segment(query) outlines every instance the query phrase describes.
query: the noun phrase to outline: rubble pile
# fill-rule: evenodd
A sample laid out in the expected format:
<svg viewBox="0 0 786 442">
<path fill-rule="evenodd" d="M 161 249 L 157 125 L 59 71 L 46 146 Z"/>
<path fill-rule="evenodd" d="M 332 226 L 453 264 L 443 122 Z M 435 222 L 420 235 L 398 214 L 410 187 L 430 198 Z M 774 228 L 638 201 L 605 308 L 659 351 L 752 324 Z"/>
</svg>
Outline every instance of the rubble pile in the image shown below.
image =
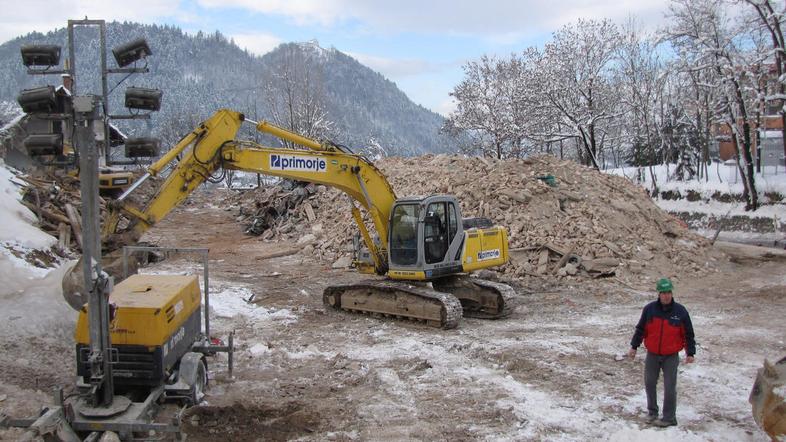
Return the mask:
<svg viewBox="0 0 786 442">
<path fill-rule="evenodd" d="M 16 177 L 24 182 L 22 203 L 37 215 L 40 229 L 53 236 L 58 238 L 58 248 L 62 250 L 68 249 L 79 252 L 82 250 L 82 235 L 81 216 L 80 212 L 82 208 L 80 185 L 78 178 L 62 173 L 53 174 L 39 171 L 32 174 L 20 174 Z M 144 203 L 150 199 L 154 193 L 160 179 L 151 179 L 138 188 L 131 200 L 135 202 L 141 202 L 140 207 L 144 207 Z M 98 196 L 101 220 L 105 219 L 108 212 L 108 205 L 111 200 Z M 136 172 L 135 178 L 142 172 Z"/>
<path fill-rule="evenodd" d="M 78 179 L 67 175 L 61 176 L 39 175 L 17 175 L 24 183 L 22 204 L 36 214 L 41 230 L 59 239 L 57 248 L 62 249 L 81 250 L 82 239 L 81 218 L 81 199 Z M 103 218 L 106 205 L 104 199 L 99 199 Z"/>
<path fill-rule="evenodd" d="M 442 193 L 455 195 L 461 204 L 463 217 L 485 217 L 508 229 L 510 245 L 511 263 L 499 270 L 510 277 L 594 277 L 615 275 L 636 280 L 638 275 L 705 274 L 709 260 L 707 240 L 688 231 L 684 224 L 657 207 L 642 190 L 623 178 L 600 173 L 572 162 L 545 155 L 522 160 L 501 160 L 442 155 L 428 155 L 414 158 L 387 158 L 375 163 L 387 176 L 398 197 Z M 263 235 L 270 239 L 285 237 L 296 239 L 306 251 L 326 260 L 346 262 L 352 251 L 352 237 L 357 230 L 349 210 L 348 198 L 336 190 L 312 185 L 311 190 L 298 191 L 275 188 L 256 191 L 259 199 L 254 201 L 255 217 L 281 212 L 285 200 L 287 216 L 278 221 L 265 221 L 260 224 L 269 226 Z M 249 207 L 241 210 L 241 218 L 248 220 Z"/>
<path fill-rule="evenodd" d="M 326 191 L 325 186 L 317 186 L 312 183 L 284 180 L 275 185 L 257 188 L 250 193 L 246 193 L 235 195 L 232 199 L 233 206 L 239 207 L 239 214 L 236 220 L 244 224 L 246 233 L 261 236 L 262 240 L 279 239 L 288 234 L 302 231 L 305 225 L 300 222 L 313 223 L 317 218 L 314 210 L 315 196 L 318 189 L 322 192 Z"/>
</svg>

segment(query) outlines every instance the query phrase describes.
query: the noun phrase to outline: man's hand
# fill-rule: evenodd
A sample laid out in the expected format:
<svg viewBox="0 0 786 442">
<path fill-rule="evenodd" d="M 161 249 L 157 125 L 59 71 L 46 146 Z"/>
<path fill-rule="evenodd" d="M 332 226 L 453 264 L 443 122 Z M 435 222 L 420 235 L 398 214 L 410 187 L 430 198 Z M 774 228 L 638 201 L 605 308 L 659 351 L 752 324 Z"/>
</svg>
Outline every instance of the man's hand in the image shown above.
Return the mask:
<svg viewBox="0 0 786 442">
<path fill-rule="evenodd" d="M 637 351 L 637 349 L 635 348 L 631 348 L 628 352 L 628 356 L 630 359 L 634 359 L 636 355 Z"/>
<path fill-rule="evenodd" d="M 695 359 L 694 356 L 687 356 L 685 361 L 687 365 L 688 364 L 693 363 Z"/>
</svg>

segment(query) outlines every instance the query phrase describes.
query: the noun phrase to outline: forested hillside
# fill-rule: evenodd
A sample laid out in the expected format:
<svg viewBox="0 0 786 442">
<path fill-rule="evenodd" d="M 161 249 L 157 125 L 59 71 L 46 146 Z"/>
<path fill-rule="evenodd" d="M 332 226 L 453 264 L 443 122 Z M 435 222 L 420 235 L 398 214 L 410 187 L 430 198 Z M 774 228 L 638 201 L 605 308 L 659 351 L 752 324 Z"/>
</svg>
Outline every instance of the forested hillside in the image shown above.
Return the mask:
<svg viewBox="0 0 786 442">
<path fill-rule="evenodd" d="M 188 35 L 177 27 L 127 23 L 108 23 L 107 28 L 108 66 L 116 66 L 110 49 L 138 37 L 144 37 L 154 53 L 148 60 L 150 73 L 133 75 L 126 79 L 126 74 L 110 74 L 109 89 L 117 88 L 110 94 L 110 114 L 126 113 L 122 106 L 123 92 L 127 86 L 155 87 L 165 91 L 162 110 L 154 115 L 150 123 L 121 121 L 117 122 L 123 131 L 132 135 L 153 134 L 162 138 L 165 145 L 172 143 L 217 109 L 226 107 L 245 112 L 250 118 L 267 119 L 312 136 L 325 136 L 356 149 L 372 146 L 371 152 L 392 155 L 413 155 L 431 152 L 444 152 L 450 149 L 449 142 L 438 132 L 443 123 L 442 117 L 414 103 L 392 82 L 336 49 L 322 49 L 316 42 L 284 44 L 260 58 L 241 49 L 221 33 Z M 63 60 L 67 55 L 66 29 L 60 29 L 46 34 L 35 32 L 0 45 L 0 101 L 3 112 L 0 121 L 11 120 L 15 99 L 21 89 L 47 84 L 58 84 L 61 80 L 58 75 L 29 76 L 22 65 L 19 50 L 24 43 L 57 44 L 63 47 Z M 100 57 L 98 28 L 76 28 L 77 90 L 79 94 L 100 92 Z"/>
</svg>

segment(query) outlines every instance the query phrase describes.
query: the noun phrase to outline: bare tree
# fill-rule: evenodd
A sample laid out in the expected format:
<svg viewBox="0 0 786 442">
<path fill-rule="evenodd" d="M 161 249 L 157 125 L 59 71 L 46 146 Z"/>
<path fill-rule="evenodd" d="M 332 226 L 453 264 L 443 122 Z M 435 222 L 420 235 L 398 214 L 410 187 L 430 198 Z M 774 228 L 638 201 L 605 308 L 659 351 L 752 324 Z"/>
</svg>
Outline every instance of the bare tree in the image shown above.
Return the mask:
<svg viewBox="0 0 786 442">
<path fill-rule="evenodd" d="M 323 89 L 324 83 L 319 62 L 317 58 L 317 52 L 323 50 L 317 46 L 309 43 L 302 44 L 290 43 L 284 47 L 275 63 L 268 79 L 263 85 L 263 93 L 271 119 L 276 124 L 308 137 L 317 139 L 326 138 L 330 131 L 332 124 L 328 118 Z"/>
</svg>

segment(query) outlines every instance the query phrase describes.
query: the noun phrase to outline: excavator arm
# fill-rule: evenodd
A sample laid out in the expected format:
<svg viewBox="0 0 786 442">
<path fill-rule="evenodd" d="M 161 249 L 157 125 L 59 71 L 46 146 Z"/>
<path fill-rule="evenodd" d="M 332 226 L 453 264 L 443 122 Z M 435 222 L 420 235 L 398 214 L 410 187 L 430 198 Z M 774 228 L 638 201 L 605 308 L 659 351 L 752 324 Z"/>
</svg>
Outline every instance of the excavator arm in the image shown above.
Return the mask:
<svg viewBox="0 0 786 442">
<path fill-rule="evenodd" d="M 386 242 L 390 212 L 396 199 L 395 193 L 382 172 L 366 159 L 330 143 L 322 143 L 296 134 L 267 122 L 251 122 L 238 112 L 222 109 L 201 124 L 158 161 L 150 166 L 146 174 L 115 202 L 104 228 L 106 239 L 122 233 L 121 243 L 134 242 L 184 200 L 199 186 L 221 169 L 246 171 L 321 184 L 339 189 L 350 196 L 353 215 L 374 261 L 377 274 L 383 274 L 388 270 Z M 125 200 L 144 180 L 165 171 L 172 163 L 174 167 L 154 197 L 140 210 Z M 237 133 L 244 122 L 250 122 L 260 131 L 303 147 L 304 150 L 270 147 L 247 141 L 236 141 Z M 381 240 L 379 245 L 374 243 L 355 201 L 367 211 Z M 123 216 L 130 221 L 122 232 L 118 227 Z"/>
</svg>

